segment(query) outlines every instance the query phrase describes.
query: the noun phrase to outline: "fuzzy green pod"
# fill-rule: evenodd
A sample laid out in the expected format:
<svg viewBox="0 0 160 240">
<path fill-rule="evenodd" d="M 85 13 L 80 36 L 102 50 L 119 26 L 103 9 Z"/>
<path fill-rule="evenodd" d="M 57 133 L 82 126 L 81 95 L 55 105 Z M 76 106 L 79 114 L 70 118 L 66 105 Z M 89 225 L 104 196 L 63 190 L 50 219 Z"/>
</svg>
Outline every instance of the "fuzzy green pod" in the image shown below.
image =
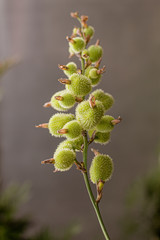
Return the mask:
<svg viewBox="0 0 160 240">
<path fill-rule="evenodd" d="M 86 26 L 88 27 L 84 28 L 83 32 L 84 32 L 85 37 L 89 37 L 91 39 L 93 37 L 94 33 L 95 32 L 93 27 L 91 26 Z"/>
<path fill-rule="evenodd" d="M 54 166 L 55 166 L 55 170 L 62 171 L 66 171 L 70 169 L 74 163 L 75 159 L 76 161 L 76 156 L 75 152 L 69 149 L 62 149 L 60 150 L 55 152 L 54 157 L 53 157 L 55 161 Z"/>
<path fill-rule="evenodd" d="M 108 143 L 109 143 L 110 139 L 110 134 L 111 136 L 110 132 L 96 132 L 94 142 L 97 143 L 104 145 Z M 88 132 L 90 137 L 91 137 L 93 133 L 95 130 L 96 129 L 92 129 Z"/>
<path fill-rule="evenodd" d="M 60 95 L 62 99 L 59 101 L 60 106 L 65 109 L 67 108 L 68 109 L 74 106 L 74 105 L 76 101 L 75 102 L 75 97 L 70 93 L 64 90 L 61 95 Z"/>
<path fill-rule="evenodd" d="M 95 156 L 92 161 L 89 172 L 90 173 L 90 177 L 91 181 L 95 184 L 97 184 L 99 180 L 106 182 L 107 181 L 111 178 L 113 171 L 113 162 L 111 158 L 107 155 L 99 154 Z"/>
<path fill-rule="evenodd" d="M 50 100 L 51 105 L 55 110 L 62 111 L 67 111 L 68 109 L 63 107 L 63 106 L 60 105 L 60 101 L 59 101 L 54 97 L 58 96 L 62 96 L 60 95 L 62 94 L 66 91 L 64 90 L 62 91 L 60 91 L 56 93 L 51 97 L 51 102 Z"/>
<path fill-rule="evenodd" d="M 90 70 L 89 73 L 89 77 L 91 80 L 93 86 L 97 85 L 100 81 L 101 79 L 101 74 L 99 74 L 98 75 L 97 70 L 98 69 L 94 68 Z"/>
<path fill-rule="evenodd" d="M 98 45 L 91 45 L 88 49 L 89 58 L 92 63 L 94 63 L 98 61 L 102 56 L 103 52 L 102 47 Z"/>
<path fill-rule="evenodd" d="M 65 66 L 69 69 L 65 70 L 64 71 L 65 75 L 69 77 L 70 76 L 74 73 L 78 72 L 77 71 L 77 66 L 74 62 L 70 62 Z"/>
<path fill-rule="evenodd" d="M 103 104 L 99 101 L 95 101 L 95 106 L 92 108 L 90 105 L 89 101 L 83 101 L 77 106 L 76 111 L 76 118 L 79 122 L 81 125 L 83 129 L 88 130 L 94 128 L 98 123 L 101 119 L 104 114 L 104 109 Z"/>
<path fill-rule="evenodd" d="M 71 80 L 71 84 L 66 84 L 66 89 L 70 92 L 76 96 L 81 97 L 86 95 L 91 91 L 92 87 L 91 88 L 91 83 L 90 79 L 85 76 L 80 74 L 75 74 L 75 73 L 71 75 L 69 79 Z"/>
<path fill-rule="evenodd" d="M 62 149 L 68 149 L 73 150 L 73 146 L 72 145 L 68 140 L 65 140 L 61 142 L 58 146 L 56 150 L 57 151 L 61 150 Z"/>
<path fill-rule="evenodd" d="M 80 136 L 81 132 L 82 132 L 82 128 L 78 122 L 76 121 L 78 120 L 73 120 L 69 122 L 64 125 L 63 129 L 67 131 L 66 132 L 64 135 L 69 139 L 74 139 Z"/>
<path fill-rule="evenodd" d="M 78 53 L 82 51 L 83 50 L 85 46 L 85 42 L 83 38 L 79 37 L 75 37 L 74 39 L 73 37 L 71 42 L 69 42 L 69 46 L 70 46 L 74 53 Z"/>
<path fill-rule="evenodd" d="M 113 130 L 114 126 L 112 123 L 112 119 L 113 121 L 114 119 L 113 117 L 109 115 L 104 115 L 106 116 L 103 116 L 98 124 L 97 123 L 96 130 L 99 132 L 111 132 Z"/>
<path fill-rule="evenodd" d="M 84 143 L 84 140 L 82 134 L 81 136 L 73 140 L 68 140 L 68 141 L 72 146 L 75 151 L 81 151 L 81 148 Z"/>
<path fill-rule="evenodd" d="M 58 114 L 53 115 L 50 119 L 48 124 L 48 128 L 51 135 L 53 136 L 53 135 L 57 137 L 59 137 L 62 135 L 58 133 L 59 130 L 63 128 L 63 127 L 66 123 L 75 119 L 75 116 L 72 114 L 56 113 Z"/>
<path fill-rule="evenodd" d="M 93 93 L 92 91 L 92 95 L 96 98 L 94 99 L 101 101 L 103 105 L 105 110 L 107 110 L 111 108 L 114 102 L 114 99 L 112 95 L 104 92 L 103 90 L 99 89 L 95 90 Z"/>
</svg>

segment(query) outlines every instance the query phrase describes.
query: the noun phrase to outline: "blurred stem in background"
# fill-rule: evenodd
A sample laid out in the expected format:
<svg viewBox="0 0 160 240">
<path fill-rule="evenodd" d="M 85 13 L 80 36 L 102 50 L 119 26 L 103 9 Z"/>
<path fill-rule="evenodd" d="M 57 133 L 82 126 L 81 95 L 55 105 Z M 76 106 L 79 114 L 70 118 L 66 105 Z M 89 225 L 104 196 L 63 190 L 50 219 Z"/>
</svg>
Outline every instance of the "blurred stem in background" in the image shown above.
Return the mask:
<svg viewBox="0 0 160 240">
<path fill-rule="evenodd" d="M 122 225 L 123 235 L 124 239 L 129 240 L 135 239 L 156 240 L 160 240 L 160 146 L 159 148 L 158 161 L 157 165 L 143 176 L 136 180 L 132 186 L 131 186 L 126 199 L 126 212 L 123 221 Z"/>
</svg>

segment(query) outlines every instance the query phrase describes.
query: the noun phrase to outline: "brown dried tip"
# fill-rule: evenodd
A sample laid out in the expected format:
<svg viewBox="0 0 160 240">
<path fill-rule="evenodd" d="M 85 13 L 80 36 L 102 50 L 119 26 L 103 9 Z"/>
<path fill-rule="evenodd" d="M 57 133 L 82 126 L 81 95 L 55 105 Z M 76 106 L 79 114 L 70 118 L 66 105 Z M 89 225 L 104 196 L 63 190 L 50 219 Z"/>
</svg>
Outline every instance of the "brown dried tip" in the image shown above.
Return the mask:
<svg viewBox="0 0 160 240">
<path fill-rule="evenodd" d="M 75 97 L 75 101 L 79 103 L 83 101 L 83 98 L 79 97 Z"/>
<path fill-rule="evenodd" d="M 58 67 L 62 70 L 68 70 L 69 69 L 66 65 L 62 65 L 58 64 Z"/>
<path fill-rule="evenodd" d="M 48 128 L 48 123 L 44 123 L 40 124 L 35 126 L 37 128 Z"/>
<path fill-rule="evenodd" d="M 71 80 L 67 79 L 58 79 L 59 82 L 63 84 L 71 84 Z"/>
<path fill-rule="evenodd" d="M 78 12 L 72 12 L 70 13 L 71 17 L 76 18 L 78 18 Z"/>
<path fill-rule="evenodd" d="M 81 18 L 81 22 L 84 28 L 85 27 L 86 28 L 87 27 L 87 23 L 86 23 L 88 19 L 88 16 L 86 16 L 82 15 Z"/>
<path fill-rule="evenodd" d="M 61 129 L 56 132 L 60 134 L 64 134 L 68 133 L 68 129 Z"/>
<path fill-rule="evenodd" d="M 100 154 L 101 153 L 97 152 L 99 151 L 92 148 L 91 150 L 95 155 L 96 156 Z"/>
<path fill-rule="evenodd" d="M 67 38 L 66 36 L 67 41 L 71 42 L 73 44 L 75 42 L 73 38 L 67 36 Z"/>
<path fill-rule="evenodd" d="M 99 180 L 96 186 L 97 188 L 97 194 L 96 203 L 98 204 L 102 198 L 102 196 L 103 186 L 105 182 L 101 180 Z"/>
<path fill-rule="evenodd" d="M 95 64 L 95 68 L 98 68 L 99 67 L 102 60 L 102 58 L 100 58 Z"/>
<path fill-rule="evenodd" d="M 100 40 L 98 39 L 95 44 L 97 47 L 100 43 Z"/>
<path fill-rule="evenodd" d="M 91 108 L 94 108 L 96 105 L 95 101 L 95 97 L 91 95 L 89 99 L 89 103 Z"/>
<path fill-rule="evenodd" d="M 97 70 L 97 74 L 102 74 L 106 71 L 106 67 L 104 65 L 102 68 Z"/>
<path fill-rule="evenodd" d="M 40 164 L 54 164 L 55 162 L 56 161 L 52 158 L 48 159 L 40 162 L 42 163 Z"/>
<path fill-rule="evenodd" d="M 61 96 L 55 96 L 55 99 L 59 101 L 62 101 L 64 98 Z"/>
<path fill-rule="evenodd" d="M 122 120 L 120 116 L 119 115 L 118 119 L 115 119 L 110 122 L 114 125 L 119 124 Z"/>
<path fill-rule="evenodd" d="M 47 102 L 42 106 L 46 108 L 51 107 L 51 102 Z"/>
</svg>

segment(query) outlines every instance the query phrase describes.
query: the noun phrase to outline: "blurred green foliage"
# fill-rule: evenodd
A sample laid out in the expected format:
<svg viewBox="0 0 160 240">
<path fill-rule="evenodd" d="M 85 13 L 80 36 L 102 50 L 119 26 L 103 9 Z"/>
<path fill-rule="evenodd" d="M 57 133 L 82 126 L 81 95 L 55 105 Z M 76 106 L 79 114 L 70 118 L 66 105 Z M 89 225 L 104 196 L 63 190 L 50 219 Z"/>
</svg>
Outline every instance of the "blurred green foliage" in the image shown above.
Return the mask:
<svg viewBox="0 0 160 240">
<path fill-rule="evenodd" d="M 135 183 L 131 186 L 127 196 L 126 203 L 126 212 L 122 223 L 123 227 L 124 239 L 135 239 L 156 240 L 160 240 L 160 164 L 141 178 L 135 181 Z"/>
<path fill-rule="evenodd" d="M 37 233 L 32 236 L 26 237 L 26 233 L 30 228 L 33 224 L 32 220 L 28 216 L 24 216 L 18 217 L 18 213 L 21 206 L 22 208 L 24 203 L 28 198 L 28 190 L 29 188 L 27 184 L 25 184 L 22 186 L 15 184 L 13 184 L 10 186 L 5 190 L 0 193 L 0 240 L 69 240 L 80 232 L 80 228 L 79 225 L 75 224 L 70 225 L 67 229 L 62 231 L 63 232 L 63 236 L 57 236 L 53 235 L 49 229 L 44 227 L 41 231 Z"/>
</svg>

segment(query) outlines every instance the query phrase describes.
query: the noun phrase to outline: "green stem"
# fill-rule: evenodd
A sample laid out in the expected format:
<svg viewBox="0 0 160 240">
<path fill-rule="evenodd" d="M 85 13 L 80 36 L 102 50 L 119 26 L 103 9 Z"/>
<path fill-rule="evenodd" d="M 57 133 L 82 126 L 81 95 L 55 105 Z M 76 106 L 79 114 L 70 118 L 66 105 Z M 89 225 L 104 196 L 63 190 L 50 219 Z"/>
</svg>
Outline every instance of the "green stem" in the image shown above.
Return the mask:
<svg viewBox="0 0 160 240">
<path fill-rule="evenodd" d="M 81 56 L 81 65 L 82 73 L 84 76 L 85 70 L 85 61 Z"/>
<path fill-rule="evenodd" d="M 96 202 L 93 194 L 91 188 L 89 181 L 87 172 L 85 172 L 83 173 L 84 179 L 88 193 L 93 206 L 95 211 L 100 225 L 103 233 L 106 240 L 109 240 L 110 239 L 104 224 L 99 208 L 97 203 Z M 83 159 L 84 165 L 87 171 L 87 155 L 88 145 L 87 136 L 85 136 L 84 138 L 84 142 Z"/>
</svg>

